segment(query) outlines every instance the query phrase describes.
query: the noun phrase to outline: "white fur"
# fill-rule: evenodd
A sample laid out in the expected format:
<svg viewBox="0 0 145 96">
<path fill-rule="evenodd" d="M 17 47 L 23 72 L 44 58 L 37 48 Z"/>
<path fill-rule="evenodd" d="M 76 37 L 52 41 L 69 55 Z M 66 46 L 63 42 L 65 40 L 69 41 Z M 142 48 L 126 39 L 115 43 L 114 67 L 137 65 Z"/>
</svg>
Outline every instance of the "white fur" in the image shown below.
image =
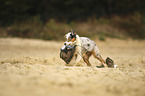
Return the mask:
<svg viewBox="0 0 145 96">
<path fill-rule="evenodd" d="M 78 52 L 81 53 L 81 47 L 77 47 L 80 46 L 81 46 L 81 41 L 79 36 L 77 34 L 76 36 L 76 40 L 74 42 L 68 41 L 68 39 L 70 36 L 71 32 L 70 32 L 66 34 L 65 37 L 67 40 L 66 42 L 63 42 L 67 45 L 72 45 L 70 46 L 77 45 L 79 46 L 76 46 L 76 50 L 75 54 L 77 54 L 77 58 L 73 57 L 75 58 L 72 58 L 71 63 L 70 61 L 69 65 L 74 65 L 78 63 L 81 59 L 81 54 L 76 53 Z"/>
<path fill-rule="evenodd" d="M 88 51 L 92 52 L 90 51 L 95 50 L 96 55 L 97 54 L 100 54 L 99 50 L 96 45 L 95 42 L 86 37 L 78 37 L 80 36 L 76 34 L 76 38 L 75 42 L 72 42 L 67 39 L 70 37 L 71 32 L 70 32 L 65 35 L 65 36 L 67 40 L 65 43 L 67 45 L 72 45 L 70 46 L 77 45 L 76 48 L 75 54 L 77 55 L 77 59 L 74 55 L 74 57 L 69 64 L 70 65 L 74 65 L 78 63 L 79 63 L 80 59 L 81 61 L 82 55 L 85 51 L 86 52 L 85 50 L 84 52 L 84 48 Z M 87 44 L 91 44 L 90 45 L 88 48 Z"/>
</svg>

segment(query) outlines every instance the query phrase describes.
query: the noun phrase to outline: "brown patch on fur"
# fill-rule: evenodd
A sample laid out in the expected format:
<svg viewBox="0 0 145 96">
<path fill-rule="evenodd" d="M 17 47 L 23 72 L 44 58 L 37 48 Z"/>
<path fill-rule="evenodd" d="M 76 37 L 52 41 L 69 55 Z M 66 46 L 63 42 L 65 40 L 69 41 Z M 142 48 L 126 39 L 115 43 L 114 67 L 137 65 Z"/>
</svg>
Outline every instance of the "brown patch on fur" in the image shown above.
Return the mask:
<svg viewBox="0 0 145 96">
<path fill-rule="evenodd" d="M 92 54 L 92 52 L 85 52 L 87 53 L 83 54 L 83 59 L 85 63 L 86 61 L 87 65 L 87 66 L 91 66 L 91 63 L 89 62 L 89 58 Z"/>
<path fill-rule="evenodd" d="M 75 38 L 76 37 L 72 38 L 71 42 L 73 42 L 77 39 Z"/>
</svg>

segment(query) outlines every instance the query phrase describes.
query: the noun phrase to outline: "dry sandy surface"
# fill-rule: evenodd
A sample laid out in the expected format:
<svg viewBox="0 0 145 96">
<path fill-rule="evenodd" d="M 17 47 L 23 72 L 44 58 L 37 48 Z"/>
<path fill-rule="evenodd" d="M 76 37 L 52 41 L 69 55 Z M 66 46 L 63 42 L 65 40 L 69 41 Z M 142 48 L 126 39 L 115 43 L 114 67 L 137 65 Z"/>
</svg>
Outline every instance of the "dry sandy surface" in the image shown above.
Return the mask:
<svg viewBox="0 0 145 96">
<path fill-rule="evenodd" d="M 145 41 L 131 40 L 127 40 L 107 39 L 107 41 L 103 42 L 96 40 L 96 43 L 101 52 L 104 59 L 108 56 L 111 57 L 118 66 L 118 68 L 100 68 L 102 69 L 95 68 L 96 65 L 100 65 L 100 62 L 92 57 L 91 56 L 91 61 L 93 68 L 64 68 L 65 63 L 59 57 L 59 50 L 62 46 L 64 42 L 48 41 L 30 39 L 8 38 L 0 38 L 0 96 L 145 96 Z M 86 67 L 86 65 L 82 60 L 81 62 L 82 66 Z"/>
</svg>

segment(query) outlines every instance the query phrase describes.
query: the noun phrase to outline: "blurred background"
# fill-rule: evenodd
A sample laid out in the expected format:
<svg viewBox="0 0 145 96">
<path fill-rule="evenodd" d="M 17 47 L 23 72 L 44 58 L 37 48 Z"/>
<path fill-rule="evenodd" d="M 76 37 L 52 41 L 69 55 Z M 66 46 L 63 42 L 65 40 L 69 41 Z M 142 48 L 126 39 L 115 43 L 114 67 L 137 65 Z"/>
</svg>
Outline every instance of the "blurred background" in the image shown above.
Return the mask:
<svg viewBox="0 0 145 96">
<path fill-rule="evenodd" d="M 90 38 L 94 38 L 98 37 L 100 41 L 101 40 L 104 41 L 106 37 L 124 39 L 128 38 L 139 39 L 145 39 L 145 0 L 0 0 L 0 37 L 12 37 L 31 38 L 49 40 L 63 40 L 65 35 L 71 28 L 77 32 L 80 36 L 86 36 Z"/>
</svg>

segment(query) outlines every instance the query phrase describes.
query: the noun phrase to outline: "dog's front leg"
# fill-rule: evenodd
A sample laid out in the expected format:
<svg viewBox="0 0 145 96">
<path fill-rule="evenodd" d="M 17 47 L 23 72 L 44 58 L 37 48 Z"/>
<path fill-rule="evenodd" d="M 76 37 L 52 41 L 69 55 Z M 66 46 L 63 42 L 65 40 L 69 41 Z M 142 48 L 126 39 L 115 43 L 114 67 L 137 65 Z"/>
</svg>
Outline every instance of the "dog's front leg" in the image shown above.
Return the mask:
<svg viewBox="0 0 145 96">
<path fill-rule="evenodd" d="M 90 52 L 86 52 L 88 53 L 83 54 L 83 59 L 85 63 L 86 61 L 87 65 L 87 66 L 91 66 L 91 63 L 89 61 L 89 57 L 93 54 Z"/>
<path fill-rule="evenodd" d="M 74 66 L 75 66 L 79 63 L 81 59 L 81 55 L 80 54 L 76 54 L 75 57 L 75 62 Z"/>
</svg>

